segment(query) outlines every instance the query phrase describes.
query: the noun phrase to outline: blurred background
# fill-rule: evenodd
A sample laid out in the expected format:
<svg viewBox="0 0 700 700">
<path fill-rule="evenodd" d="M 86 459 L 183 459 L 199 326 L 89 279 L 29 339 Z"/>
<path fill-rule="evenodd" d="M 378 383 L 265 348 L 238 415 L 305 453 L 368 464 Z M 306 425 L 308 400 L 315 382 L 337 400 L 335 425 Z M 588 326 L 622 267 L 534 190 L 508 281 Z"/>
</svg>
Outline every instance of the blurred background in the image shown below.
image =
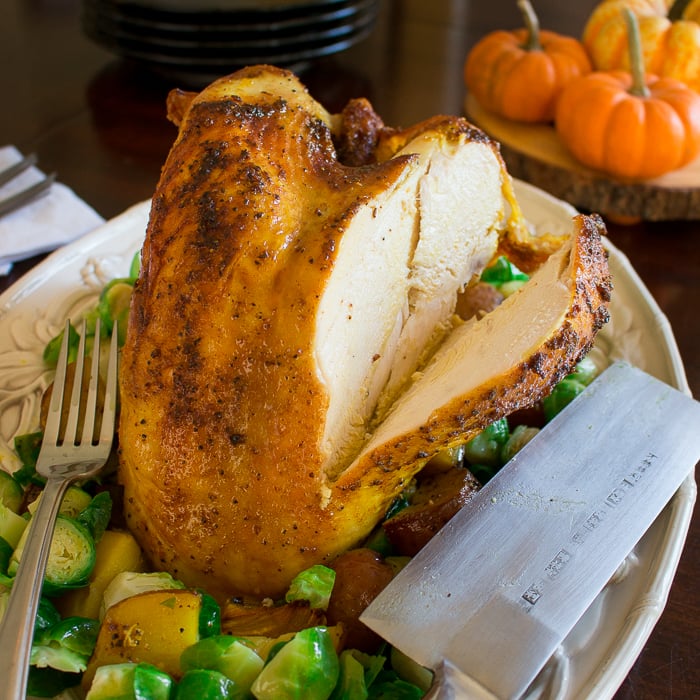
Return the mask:
<svg viewBox="0 0 700 700">
<path fill-rule="evenodd" d="M 231 8 L 234 4 L 251 6 L 253 0 L 143 0 L 136 9 L 118 0 L 3 0 L 3 40 L 0 44 L 2 108 L 0 112 L 0 131 L 4 141 L 29 152 L 40 147 L 43 166 L 50 170 L 52 150 L 74 149 L 74 172 L 66 172 L 63 162 L 61 175 L 89 202 L 104 202 L 99 212 L 109 218 L 123 209 L 125 201 L 138 201 L 148 196 L 158 174 L 143 172 L 165 156 L 176 131 L 163 119 L 165 94 L 173 87 L 196 88 L 214 76 L 209 64 L 200 71 L 183 59 L 176 65 L 166 63 L 161 53 L 167 7 L 176 2 L 183 9 L 196 4 L 198 10 L 171 23 L 170 35 L 196 37 L 192 28 L 209 21 L 203 9 L 211 2 L 225 5 L 223 25 L 236 25 Z M 366 96 L 389 125 L 407 125 L 436 113 L 462 113 L 464 94 L 462 67 L 468 50 L 481 35 L 496 28 L 514 28 L 523 24 L 513 0 L 492 0 L 475 15 L 476 0 L 377 0 L 354 2 L 330 1 L 322 12 L 351 10 L 338 24 L 359 25 L 342 51 L 323 53 L 309 60 L 293 58 L 290 65 L 300 74 L 314 96 L 332 111 L 339 110 L 350 97 Z M 557 31 L 579 33 L 594 3 L 590 0 L 573 3 L 543 0 L 537 4 L 558 16 Z M 81 149 L 101 153 L 104 165 L 123 177 L 121 193 L 106 197 L 98 171 L 81 172 Z M 322 11 L 306 1 L 302 10 L 295 10 L 288 0 L 282 10 L 280 0 L 259 0 L 257 14 L 268 12 L 278 22 L 301 16 L 304 30 L 304 16 Z M 119 35 L 119 18 L 132 33 L 138 13 L 145 18 L 140 46 L 151 49 L 141 60 L 134 60 L 135 46 Z M 131 121 L 135 127 L 129 140 L 109 126 Z M 233 59 L 230 68 L 222 64 L 221 75 L 237 68 Z M 192 46 L 193 62 L 204 49 Z M 52 135 L 60 131 L 61 141 L 51 141 Z M 303 48 L 292 40 L 292 53 Z M 100 128 L 89 127 L 93 120 Z"/>
</svg>

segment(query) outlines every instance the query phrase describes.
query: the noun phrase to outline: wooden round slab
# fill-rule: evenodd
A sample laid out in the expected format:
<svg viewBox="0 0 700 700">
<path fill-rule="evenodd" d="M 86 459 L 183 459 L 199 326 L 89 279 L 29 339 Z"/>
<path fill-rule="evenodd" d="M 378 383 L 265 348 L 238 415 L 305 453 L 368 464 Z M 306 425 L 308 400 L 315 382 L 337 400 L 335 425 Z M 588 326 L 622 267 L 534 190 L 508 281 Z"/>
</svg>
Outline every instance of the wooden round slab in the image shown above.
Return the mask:
<svg viewBox="0 0 700 700">
<path fill-rule="evenodd" d="M 620 181 L 588 168 L 573 158 L 560 140 L 553 126 L 540 124 L 533 125 L 511 121 L 484 110 L 474 98 L 467 94 L 465 108 L 467 118 L 501 144 L 501 151 L 511 175 L 529 182 L 583 210 L 594 211 L 618 220 L 630 219 L 661 220 L 700 219 L 700 158 L 685 167 L 652 180 L 638 181 Z"/>
</svg>

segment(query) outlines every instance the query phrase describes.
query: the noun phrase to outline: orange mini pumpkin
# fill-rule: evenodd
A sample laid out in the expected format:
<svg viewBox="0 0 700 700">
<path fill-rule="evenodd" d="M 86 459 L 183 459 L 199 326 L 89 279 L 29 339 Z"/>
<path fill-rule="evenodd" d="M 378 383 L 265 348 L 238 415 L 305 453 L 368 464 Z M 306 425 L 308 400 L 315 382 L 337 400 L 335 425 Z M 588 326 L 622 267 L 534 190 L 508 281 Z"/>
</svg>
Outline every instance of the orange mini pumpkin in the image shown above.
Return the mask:
<svg viewBox="0 0 700 700">
<path fill-rule="evenodd" d="M 700 154 L 700 95 L 679 81 L 644 74 L 638 26 L 634 14 L 627 8 L 624 12 L 627 21 L 632 71 L 596 71 L 571 83 L 562 93 L 557 106 L 555 125 L 560 138 L 578 160 L 588 166 L 620 178 L 638 180 L 653 178 L 686 165 Z"/>
<path fill-rule="evenodd" d="M 621 10 L 628 7 L 638 18 L 642 49 L 647 70 L 653 74 L 680 80 L 700 92 L 700 0 L 678 0 L 669 7 L 661 0 L 606 0 L 595 8 L 584 28 L 582 40 L 591 57 L 595 70 L 630 70 L 627 48 L 627 32 Z"/>
<path fill-rule="evenodd" d="M 690 0 L 683 10 L 682 15 L 683 19 L 692 21 L 700 23 L 700 0 Z"/>
<path fill-rule="evenodd" d="M 540 29 L 538 20 L 528 0 L 519 0 L 518 5 L 523 13 L 527 28 L 510 31 L 501 30 L 488 34 L 477 43 L 468 54 L 464 69 L 464 77 L 467 87 L 473 96 L 484 108 L 497 114 L 516 121 L 529 122 L 546 122 L 553 121 L 556 101 L 564 86 L 574 78 L 591 71 L 591 64 L 585 49 L 577 39 Z"/>
</svg>

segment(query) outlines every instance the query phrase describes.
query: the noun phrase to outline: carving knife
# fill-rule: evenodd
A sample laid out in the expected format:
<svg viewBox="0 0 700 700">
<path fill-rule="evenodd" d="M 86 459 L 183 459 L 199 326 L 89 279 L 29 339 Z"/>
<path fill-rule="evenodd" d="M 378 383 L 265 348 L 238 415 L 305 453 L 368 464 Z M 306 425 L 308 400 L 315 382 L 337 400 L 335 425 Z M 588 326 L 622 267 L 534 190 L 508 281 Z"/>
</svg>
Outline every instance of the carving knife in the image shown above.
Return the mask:
<svg viewBox="0 0 700 700">
<path fill-rule="evenodd" d="M 619 361 L 607 369 L 516 455 L 432 539 L 365 610 L 360 620 L 418 663 L 436 672 L 430 698 L 519 698 L 691 472 L 700 457 L 700 403 L 631 365 Z"/>
</svg>

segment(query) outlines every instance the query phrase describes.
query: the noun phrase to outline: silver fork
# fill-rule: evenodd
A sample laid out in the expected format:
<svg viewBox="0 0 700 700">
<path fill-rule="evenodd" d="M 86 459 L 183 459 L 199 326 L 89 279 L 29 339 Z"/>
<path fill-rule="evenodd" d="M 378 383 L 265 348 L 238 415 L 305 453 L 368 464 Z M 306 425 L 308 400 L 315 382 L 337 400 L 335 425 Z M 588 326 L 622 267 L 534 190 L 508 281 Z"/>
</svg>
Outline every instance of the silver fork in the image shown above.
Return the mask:
<svg viewBox="0 0 700 700">
<path fill-rule="evenodd" d="M 51 173 L 42 179 L 19 192 L 4 199 L 0 200 L 0 216 L 7 214 L 23 206 L 48 191 L 55 180 L 55 173 Z M 30 167 L 36 164 L 37 158 L 35 154 L 31 154 L 0 172 L 0 186 L 9 182 Z"/>
<path fill-rule="evenodd" d="M 61 440 L 62 415 L 67 372 L 69 327 L 67 322 L 61 347 L 42 444 L 36 467 L 36 472 L 47 479 L 36 511 L 28 526 L 30 530 L 14 581 L 10 598 L 0 628 L 0 675 L 3 697 L 18 699 L 25 697 L 34 624 L 57 514 L 65 491 L 71 483 L 94 476 L 102 469 L 110 453 L 114 431 L 117 395 L 117 327 L 115 322 L 109 353 L 105 395 L 99 437 L 94 439 L 100 359 L 100 326 L 96 327 L 88 390 L 85 404 L 82 431 L 78 435 L 83 372 L 85 361 L 85 323 L 82 330 L 64 435 Z"/>
</svg>

